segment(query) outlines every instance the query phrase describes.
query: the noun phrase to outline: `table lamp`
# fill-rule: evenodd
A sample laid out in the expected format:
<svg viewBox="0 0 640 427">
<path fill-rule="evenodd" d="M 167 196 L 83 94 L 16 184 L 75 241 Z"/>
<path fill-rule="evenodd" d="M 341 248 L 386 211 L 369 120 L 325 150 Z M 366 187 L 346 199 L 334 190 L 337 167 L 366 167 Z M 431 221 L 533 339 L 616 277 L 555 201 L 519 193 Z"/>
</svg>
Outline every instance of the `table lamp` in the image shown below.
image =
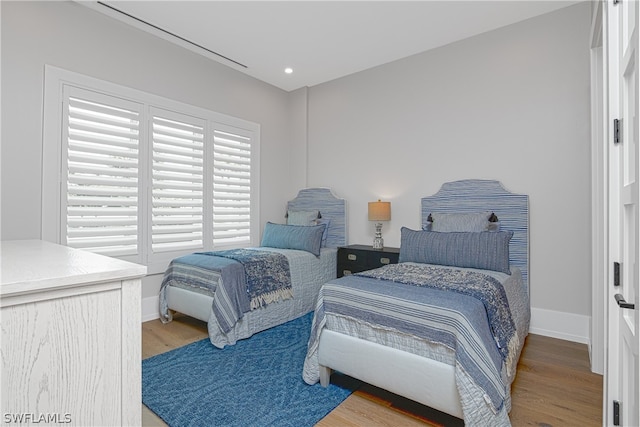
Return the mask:
<svg viewBox="0 0 640 427">
<path fill-rule="evenodd" d="M 389 221 L 391 218 L 391 213 L 390 202 L 383 202 L 379 200 L 376 202 L 368 202 L 368 217 L 369 221 L 376 221 L 375 228 L 375 236 L 373 242 L 373 248 L 381 250 L 384 246 L 384 243 L 381 232 L 382 226 L 382 221 Z"/>
</svg>

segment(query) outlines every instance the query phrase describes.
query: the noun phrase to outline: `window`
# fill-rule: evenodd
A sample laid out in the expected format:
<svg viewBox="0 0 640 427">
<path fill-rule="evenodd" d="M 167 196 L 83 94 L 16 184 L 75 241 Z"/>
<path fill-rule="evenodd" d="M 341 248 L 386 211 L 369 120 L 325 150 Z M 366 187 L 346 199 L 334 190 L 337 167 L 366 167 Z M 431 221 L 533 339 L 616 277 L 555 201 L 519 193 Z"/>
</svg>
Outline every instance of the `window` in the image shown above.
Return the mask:
<svg viewBox="0 0 640 427">
<path fill-rule="evenodd" d="M 258 193 L 259 128 L 256 124 L 48 66 L 45 75 L 45 98 L 43 188 L 43 238 L 66 245 L 145 264 L 163 270 L 171 258 L 195 251 L 256 245 L 259 231 L 257 213 Z"/>
<path fill-rule="evenodd" d="M 138 254 L 138 208 L 140 125 L 141 105 L 111 99 L 72 87 L 64 87 L 63 141 L 62 174 L 64 178 L 65 198 L 62 208 L 67 210 L 63 222 L 65 233 L 61 243 L 74 247 L 112 256 L 133 255 Z"/>
<path fill-rule="evenodd" d="M 151 190 L 152 194 L 151 213 L 151 246 L 154 253 L 175 250 L 196 250 L 204 247 L 204 238 L 203 234 L 205 182 L 204 166 L 205 160 L 205 122 L 176 115 L 169 112 L 152 109 L 152 140 L 151 161 L 152 181 Z"/>
<path fill-rule="evenodd" d="M 250 138 L 230 131 L 216 130 L 214 134 L 213 208 L 214 240 L 214 246 L 234 244 L 239 244 L 249 238 L 251 211 L 250 201 L 251 195 L 251 145 Z"/>
</svg>

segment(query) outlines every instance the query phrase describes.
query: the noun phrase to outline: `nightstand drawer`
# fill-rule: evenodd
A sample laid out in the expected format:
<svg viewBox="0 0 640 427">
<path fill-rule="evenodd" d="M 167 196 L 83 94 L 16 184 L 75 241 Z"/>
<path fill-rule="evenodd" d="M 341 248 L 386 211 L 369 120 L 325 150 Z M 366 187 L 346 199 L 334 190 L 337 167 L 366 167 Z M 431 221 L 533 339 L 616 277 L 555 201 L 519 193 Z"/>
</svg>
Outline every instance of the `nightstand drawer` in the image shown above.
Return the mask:
<svg viewBox="0 0 640 427">
<path fill-rule="evenodd" d="M 382 252 L 377 251 L 375 252 L 369 252 L 367 255 L 367 265 L 371 268 L 377 268 L 389 264 L 393 264 L 398 263 L 399 253 Z"/>
<path fill-rule="evenodd" d="M 337 269 L 337 277 L 338 277 L 376 268 L 389 264 L 397 263 L 399 255 L 399 248 L 386 248 L 379 250 L 374 249 L 370 246 L 362 245 L 351 245 L 338 248 Z"/>
<path fill-rule="evenodd" d="M 339 248 L 338 253 L 338 277 L 366 270 L 368 263 L 366 251 L 349 248 Z"/>
</svg>

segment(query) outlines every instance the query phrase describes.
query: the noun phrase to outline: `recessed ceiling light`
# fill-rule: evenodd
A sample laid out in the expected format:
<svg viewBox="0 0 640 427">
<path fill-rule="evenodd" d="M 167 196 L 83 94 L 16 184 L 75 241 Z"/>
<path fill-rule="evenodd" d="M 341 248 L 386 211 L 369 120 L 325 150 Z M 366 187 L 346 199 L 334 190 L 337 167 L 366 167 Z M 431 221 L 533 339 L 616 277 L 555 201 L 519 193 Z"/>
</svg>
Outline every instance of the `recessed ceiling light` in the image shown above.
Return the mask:
<svg viewBox="0 0 640 427">
<path fill-rule="evenodd" d="M 286 74 L 290 74 L 293 73 L 293 69 L 289 67 L 288 67 L 284 69 L 284 71 Z"/>
</svg>

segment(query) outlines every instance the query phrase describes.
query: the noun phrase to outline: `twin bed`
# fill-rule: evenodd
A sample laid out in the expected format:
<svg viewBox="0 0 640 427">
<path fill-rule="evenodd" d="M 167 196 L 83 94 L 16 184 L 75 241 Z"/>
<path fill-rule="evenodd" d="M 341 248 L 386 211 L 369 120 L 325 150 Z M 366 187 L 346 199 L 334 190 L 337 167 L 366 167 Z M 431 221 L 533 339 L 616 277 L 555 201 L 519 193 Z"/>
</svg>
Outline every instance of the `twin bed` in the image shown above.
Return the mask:
<svg viewBox="0 0 640 427">
<path fill-rule="evenodd" d="M 400 263 L 334 280 L 322 287 L 318 298 L 303 375 L 305 382 L 328 384 L 331 370 L 336 370 L 464 420 L 467 425 L 509 425 L 510 386 L 515 376 L 517 363 L 529 326 L 530 313 L 528 291 L 528 197 L 509 193 L 496 181 L 467 180 L 445 183 L 438 193 L 421 200 L 422 230 L 402 229 Z M 435 227 L 439 220 L 450 227 Z M 497 223 L 488 220 L 496 217 Z"/>
<path fill-rule="evenodd" d="M 325 266 L 333 269 L 308 280 L 309 268 L 294 274 L 295 256 L 292 260 L 293 297 L 249 311 L 227 332 L 222 332 L 211 311 L 215 292 L 204 300 L 185 284 L 171 283 L 163 287 L 167 310 L 162 313 L 168 321 L 171 308 L 207 321 L 212 344 L 220 347 L 313 310 L 314 318 L 302 375 L 306 383 L 328 385 L 331 373 L 335 370 L 462 419 L 469 425 L 509 425 L 510 388 L 529 326 L 530 313 L 528 282 L 529 263 L 528 244 L 528 196 L 508 193 L 498 181 L 464 180 L 444 184 L 437 194 L 421 199 L 422 222 L 420 231 L 402 227 L 400 260 L 398 264 L 335 279 L 335 247 L 346 244 L 344 221 L 344 201 L 337 201 L 325 188 L 322 205 L 312 201 L 318 189 L 303 190 L 288 206 L 288 211 L 317 211 L 328 220 L 331 237 L 324 249 L 330 259 Z M 330 211 L 323 205 L 331 199 L 330 206 L 342 206 Z M 201 310 L 189 309 L 197 299 Z M 284 251 L 280 249 L 256 248 L 267 251 Z"/>
<path fill-rule="evenodd" d="M 319 289 L 326 282 L 336 277 L 337 246 L 346 245 L 346 201 L 334 196 L 330 190 L 325 188 L 308 188 L 300 191 L 296 197 L 287 203 L 287 223 L 293 223 L 294 216 L 300 217 L 312 212 L 317 212 L 307 225 L 310 230 L 315 227 L 310 223 L 319 223 L 325 230 L 319 251 L 312 232 L 301 236 L 290 233 L 288 229 L 305 232 L 307 227 L 300 226 L 280 227 L 276 224 L 266 224 L 265 231 L 271 238 L 264 237 L 262 246 L 245 250 L 249 257 L 253 252 L 282 254 L 286 258 L 290 271 L 290 293 L 273 298 L 273 304 L 254 303 L 258 306 L 244 313 L 238 301 L 243 295 L 232 295 L 233 291 L 225 292 L 219 270 L 207 266 L 214 261 L 222 261 L 214 256 L 217 252 L 195 254 L 173 260 L 165 274 L 160 293 L 160 318 L 165 323 L 172 320 L 172 312 L 176 311 L 207 322 L 209 337 L 212 344 L 219 348 L 235 344 L 237 340 L 247 338 L 256 333 L 297 318 L 313 310 Z M 269 270 L 256 272 L 268 278 L 275 273 Z M 233 253 L 227 256 L 242 256 L 242 254 Z M 294 249 L 290 247 L 300 247 L 308 250 Z M 306 243 L 313 243 L 313 248 Z"/>
</svg>

